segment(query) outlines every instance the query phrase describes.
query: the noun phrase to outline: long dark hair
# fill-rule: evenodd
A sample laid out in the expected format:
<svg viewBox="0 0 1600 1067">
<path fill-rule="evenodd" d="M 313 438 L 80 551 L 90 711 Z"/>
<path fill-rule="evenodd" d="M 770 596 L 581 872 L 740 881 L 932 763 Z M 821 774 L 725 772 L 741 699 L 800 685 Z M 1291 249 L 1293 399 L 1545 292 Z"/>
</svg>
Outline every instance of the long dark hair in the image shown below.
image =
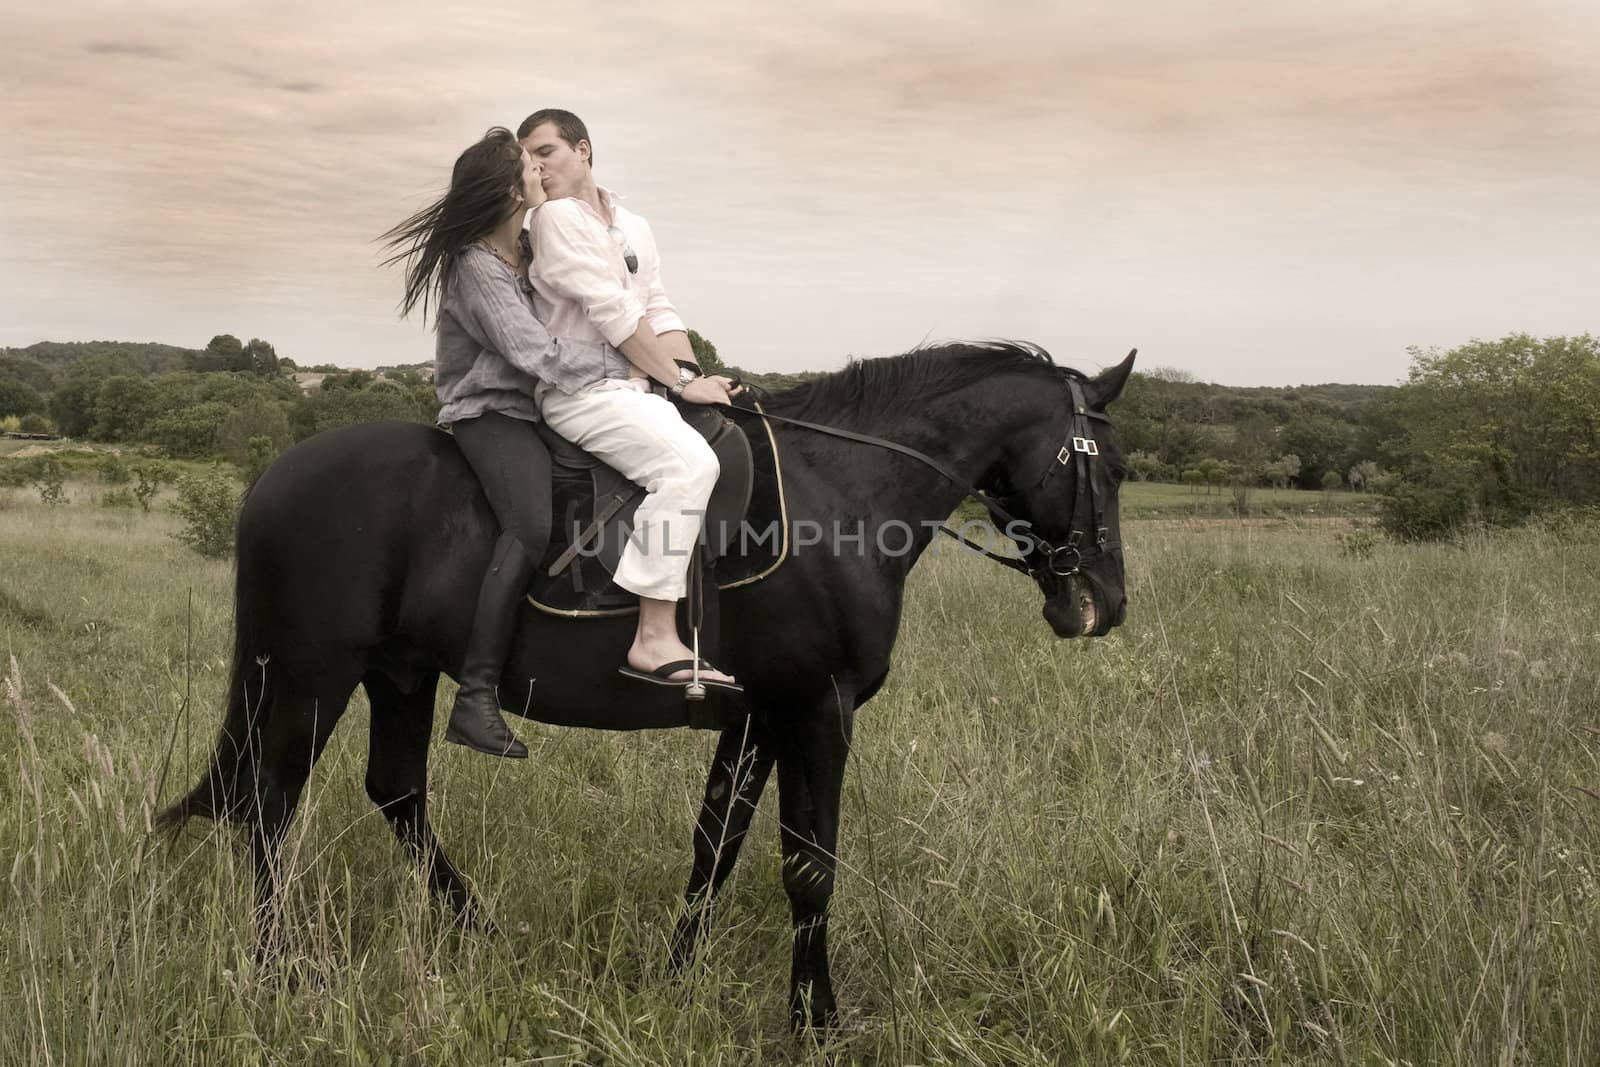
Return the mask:
<svg viewBox="0 0 1600 1067">
<path fill-rule="evenodd" d="M 503 222 L 517 206 L 511 191 L 522 187 L 522 149 L 510 130 L 495 126 L 459 156 L 454 165 L 449 189 L 443 196 L 385 233 L 380 240 L 394 252 L 382 265 L 405 263 L 405 289 L 400 316 L 406 317 L 420 301 L 426 319 L 430 300 L 441 300 L 454 272 L 456 253 Z"/>
</svg>

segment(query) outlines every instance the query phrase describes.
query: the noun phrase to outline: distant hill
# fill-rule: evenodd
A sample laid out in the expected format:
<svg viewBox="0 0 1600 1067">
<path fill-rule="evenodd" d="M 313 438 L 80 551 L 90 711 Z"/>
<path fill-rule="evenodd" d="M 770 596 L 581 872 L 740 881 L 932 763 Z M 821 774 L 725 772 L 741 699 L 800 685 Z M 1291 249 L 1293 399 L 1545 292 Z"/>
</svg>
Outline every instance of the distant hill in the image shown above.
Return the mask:
<svg viewBox="0 0 1600 1067">
<path fill-rule="evenodd" d="M 201 355 L 201 350 L 156 343 L 108 341 L 82 342 L 41 342 L 22 348 L 8 347 L 0 348 L 0 362 L 10 364 L 11 360 L 31 361 L 48 369 L 58 376 L 67 372 L 74 365 L 84 360 L 104 357 L 127 362 L 129 370 L 139 374 L 150 375 L 186 369 L 190 360 Z"/>
</svg>

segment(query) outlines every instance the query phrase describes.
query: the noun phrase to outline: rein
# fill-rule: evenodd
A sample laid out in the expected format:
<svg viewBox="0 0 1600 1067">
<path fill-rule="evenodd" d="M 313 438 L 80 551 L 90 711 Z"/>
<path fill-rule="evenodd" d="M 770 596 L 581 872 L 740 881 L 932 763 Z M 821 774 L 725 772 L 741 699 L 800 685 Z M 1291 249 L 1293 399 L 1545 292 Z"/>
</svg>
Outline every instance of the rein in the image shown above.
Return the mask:
<svg viewBox="0 0 1600 1067">
<path fill-rule="evenodd" d="M 1001 531 L 1018 540 L 1010 531 L 1018 525 L 1030 531 L 1024 535 L 1031 545 L 1022 558 L 999 555 L 943 524 L 938 530 L 962 543 L 968 549 L 1039 581 L 1047 573 L 1062 577 L 1080 573 L 1083 565 L 1104 553 L 1120 550 L 1120 541 L 1108 541 L 1103 508 L 1093 484 L 1088 460 L 1099 455 L 1098 445 L 1090 432 L 1090 418 L 1109 424 L 1108 416 L 1088 409 L 1080 382 L 1067 378 L 1072 407 L 1064 443 L 1035 486 L 1042 489 L 1059 466 L 1075 465 L 1076 489 L 1072 521 L 1065 544 L 1055 545 L 1031 532 L 1033 523 L 1017 518 L 997 500 L 969 483 L 940 461 L 914 448 L 882 438 L 800 419 L 772 414 L 758 407 L 753 410 L 759 417 L 901 454 L 928 467 L 956 486 L 962 487 L 982 505 Z M 1094 545 L 1083 546 L 1083 531 L 1076 528 L 1082 511 L 1097 536 Z M 1025 561 L 1036 549 L 1044 555 L 1042 566 L 1032 567 Z"/>
</svg>

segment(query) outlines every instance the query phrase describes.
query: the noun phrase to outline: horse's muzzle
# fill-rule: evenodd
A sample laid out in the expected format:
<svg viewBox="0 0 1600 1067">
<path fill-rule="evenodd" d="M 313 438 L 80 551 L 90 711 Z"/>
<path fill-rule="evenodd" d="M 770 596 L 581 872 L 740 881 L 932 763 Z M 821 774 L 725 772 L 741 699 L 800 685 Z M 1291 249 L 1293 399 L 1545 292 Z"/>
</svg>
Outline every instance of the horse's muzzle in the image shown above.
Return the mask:
<svg viewBox="0 0 1600 1067">
<path fill-rule="evenodd" d="M 1082 574 L 1074 574 L 1063 579 L 1063 586 L 1057 594 L 1046 599 L 1043 608 L 1043 616 L 1057 636 L 1064 639 L 1085 636 L 1103 636 L 1124 621 L 1126 613 L 1126 598 L 1122 596 L 1114 609 L 1107 609 L 1102 592 L 1094 582 Z"/>
</svg>

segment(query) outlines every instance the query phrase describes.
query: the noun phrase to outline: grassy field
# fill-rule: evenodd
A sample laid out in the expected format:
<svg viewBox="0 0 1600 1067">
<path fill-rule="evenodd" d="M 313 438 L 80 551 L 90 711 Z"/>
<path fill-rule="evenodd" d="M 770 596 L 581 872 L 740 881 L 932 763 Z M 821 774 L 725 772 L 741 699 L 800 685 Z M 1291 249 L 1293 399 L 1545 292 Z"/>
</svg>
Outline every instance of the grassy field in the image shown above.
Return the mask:
<svg viewBox="0 0 1600 1067">
<path fill-rule="evenodd" d="M 1318 492 L 1295 489 L 1250 488 L 1243 490 L 1227 487 L 1198 489 L 1171 483 L 1135 482 L 1126 485 L 1120 495 L 1124 518 L 1259 517 L 1275 518 L 1354 517 L 1376 513 L 1378 497 L 1374 494 L 1339 491 Z"/>
<path fill-rule="evenodd" d="M 146 834 L 152 808 L 195 777 L 214 740 L 229 644 L 229 570 L 175 544 L 171 515 L 95 507 L 81 485 L 67 507 L 45 508 L 31 490 L 0 490 L 0 619 L 6 706 L 1 715 L 0 1064 L 774 1064 L 1593 1063 L 1599 1045 L 1600 531 L 1523 531 L 1449 547 L 1349 546 L 1337 521 L 1129 521 L 1129 624 L 1102 641 L 1060 643 L 1049 635 L 1030 584 L 985 562 L 947 551 L 915 571 L 891 682 L 861 714 L 847 788 L 832 954 L 845 1025 L 824 1051 L 787 1033 L 788 912 L 778 873 L 774 797 L 768 796 L 693 979 L 672 980 L 663 970 L 712 737 L 685 731 L 621 737 L 519 724 L 535 758 L 519 766 L 438 745 L 430 789 L 437 828 L 507 934 L 452 930 L 363 793 L 366 711 L 358 699 L 313 777 L 290 843 L 294 966 L 263 973 L 253 962 L 248 862 L 231 835 L 197 824 L 171 845 Z"/>
</svg>

